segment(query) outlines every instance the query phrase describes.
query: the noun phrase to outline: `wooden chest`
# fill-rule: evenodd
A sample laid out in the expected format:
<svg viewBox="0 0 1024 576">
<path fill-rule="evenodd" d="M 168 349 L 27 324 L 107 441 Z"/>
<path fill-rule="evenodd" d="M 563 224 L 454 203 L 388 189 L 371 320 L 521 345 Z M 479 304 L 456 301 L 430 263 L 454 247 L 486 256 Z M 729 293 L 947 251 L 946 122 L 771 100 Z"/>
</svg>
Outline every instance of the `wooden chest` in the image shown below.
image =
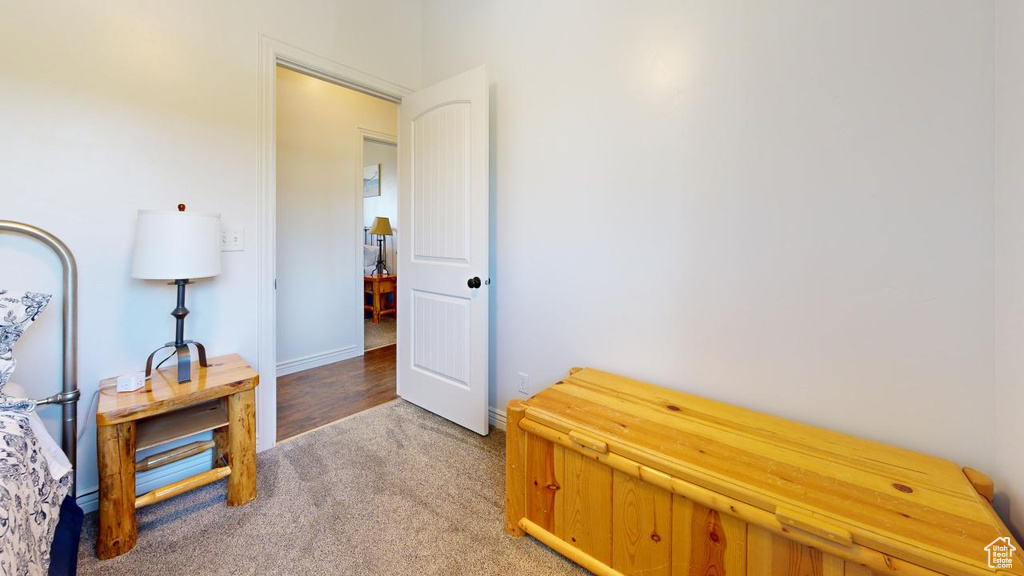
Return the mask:
<svg viewBox="0 0 1024 576">
<path fill-rule="evenodd" d="M 730 406 L 591 369 L 574 369 L 570 376 L 524 402 L 512 401 L 507 410 L 506 531 L 519 537 L 527 533 L 596 574 L 699 575 L 869 576 L 873 573 L 915 574 L 1024 574 L 1020 548 L 990 507 L 991 489 L 984 476 L 940 459 Z M 1010 553 L 1011 567 L 990 568 L 990 544 L 1018 548 Z"/>
</svg>

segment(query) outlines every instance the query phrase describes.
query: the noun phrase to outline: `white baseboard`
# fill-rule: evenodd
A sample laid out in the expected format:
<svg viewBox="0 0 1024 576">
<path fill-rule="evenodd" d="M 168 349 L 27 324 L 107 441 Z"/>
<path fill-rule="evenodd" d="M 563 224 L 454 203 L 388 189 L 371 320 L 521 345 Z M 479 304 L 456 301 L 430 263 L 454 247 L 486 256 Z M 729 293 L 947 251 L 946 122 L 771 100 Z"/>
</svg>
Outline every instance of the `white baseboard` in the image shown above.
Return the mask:
<svg viewBox="0 0 1024 576">
<path fill-rule="evenodd" d="M 137 474 L 136 483 L 136 494 L 140 495 L 160 487 L 165 486 L 211 469 L 212 465 L 212 454 L 210 450 L 161 467 L 150 471 Z M 91 488 L 87 491 L 82 490 L 75 500 L 86 514 L 98 510 L 98 486 Z"/>
<path fill-rule="evenodd" d="M 362 354 L 362 350 L 358 346 L 354 345 L 321 353 L 281 362 L 277 364 L 277 376 L 279 377 L 294 373 L 311 369 L 356 357 Z"/>
<path fill-rule="evenodd" d="M 489 407 L 489 419 L 490 425 L 503 431 L 506 431 L 506 412 L 493 407 Z"/>
</svg>

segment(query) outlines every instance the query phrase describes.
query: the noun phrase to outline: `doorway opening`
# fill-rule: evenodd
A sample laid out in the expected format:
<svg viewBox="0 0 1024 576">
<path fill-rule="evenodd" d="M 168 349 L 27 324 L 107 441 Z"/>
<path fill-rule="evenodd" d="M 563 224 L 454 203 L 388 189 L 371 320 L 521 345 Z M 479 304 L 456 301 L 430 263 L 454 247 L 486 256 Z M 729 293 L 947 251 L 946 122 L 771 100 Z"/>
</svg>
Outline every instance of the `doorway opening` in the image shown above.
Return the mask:
<svg viewBox="0 0 1024 576">
<path fill-rule="evenodd" d="M 287 68 L 276 66 L 276 235 L 276 311 L 277 441 L 286 440 L 397 397 L 395 371 L 396 348 L 394 334 L 397 298 L 386 292 L 373 297 L 373 277 L 377 284 L 393 283 L 397 276 L 394 240 L 398 232 L 397 207 L 397 138 L 398 108 L 395 103 Z M 378 217 L 378 228 L 369 232 Z M 371 269 L 365 268 L 372 254 Z M 370 335 L 367 323 L 374 325 Z"/>
<path fill-rule="evenodd" d="M 362 138 L 364 250 L 364 350 L 368 352 L 397 344 L 397 302 L 398 262 L 396 253 L 398 200 L 397 173 L 398 165 L 397 142 L 379 139 L 366 135 Z"/>
</svg>

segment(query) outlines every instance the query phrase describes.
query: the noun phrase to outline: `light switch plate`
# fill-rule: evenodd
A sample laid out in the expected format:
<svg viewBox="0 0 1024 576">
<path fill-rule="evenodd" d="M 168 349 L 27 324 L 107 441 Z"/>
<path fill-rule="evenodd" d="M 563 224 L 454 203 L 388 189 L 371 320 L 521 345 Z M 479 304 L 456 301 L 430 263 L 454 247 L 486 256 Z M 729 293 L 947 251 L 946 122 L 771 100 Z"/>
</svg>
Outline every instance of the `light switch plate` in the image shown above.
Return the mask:
<svg viewBox="0 0 1024 576">
<path fill-rule="evenodd" d="M 226 228 L 222 230 L 221 237 L 221 252 L 236 251 L 242 251 L 244 248 L 244 236 L 242 228 Z"/>
</svg>

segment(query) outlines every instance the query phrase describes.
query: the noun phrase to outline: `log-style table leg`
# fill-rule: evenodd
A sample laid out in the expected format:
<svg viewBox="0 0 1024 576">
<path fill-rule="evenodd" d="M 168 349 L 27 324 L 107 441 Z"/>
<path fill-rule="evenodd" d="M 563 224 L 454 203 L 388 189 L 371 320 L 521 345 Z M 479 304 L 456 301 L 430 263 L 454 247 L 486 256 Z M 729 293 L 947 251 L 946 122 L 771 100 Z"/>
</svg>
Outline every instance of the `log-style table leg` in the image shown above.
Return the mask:
<svg viewBox="0 0 1024 576">
<path fill-rule="evenodd" d="M 96 554 L 101 559 L 108 559 L 125 553 L 134 548 L 137 542 L 137 528 L 135 502 L 135 475 L 136 423 L 132 421 L 97 428 L 97 448 L 99 475 L 99 531 L 96 544 Z"/>
<path fill-rule="evenodd" d="M 255 396 L 253 388 L 228 396 L 228 457 L 231 473 L 228 479 L 228 490 L 227 505 L 232 506 L 241 506 L 256 498 L 255 418 Z"/>
</svg>

